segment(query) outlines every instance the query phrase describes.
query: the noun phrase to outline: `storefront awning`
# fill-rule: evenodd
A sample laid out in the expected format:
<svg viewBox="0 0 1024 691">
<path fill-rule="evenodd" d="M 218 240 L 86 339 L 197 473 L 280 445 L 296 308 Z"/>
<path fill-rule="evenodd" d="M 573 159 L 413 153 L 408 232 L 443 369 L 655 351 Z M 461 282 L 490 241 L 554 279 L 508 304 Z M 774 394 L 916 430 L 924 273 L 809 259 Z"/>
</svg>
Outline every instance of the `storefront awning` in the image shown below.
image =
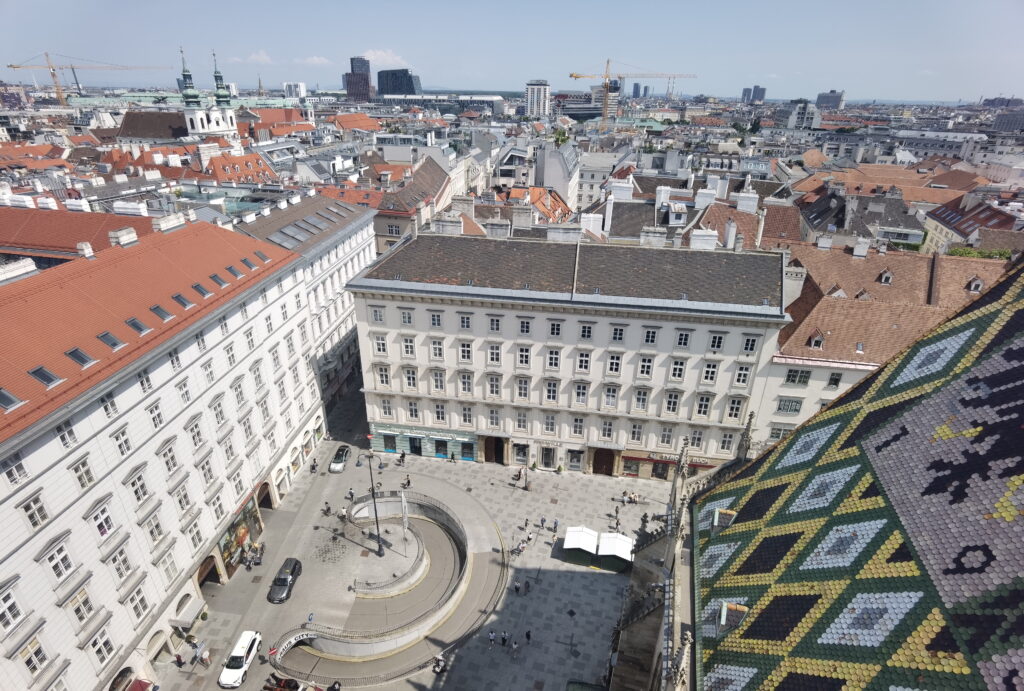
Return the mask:
<svg viewBox="0 0 1024 691">
<path fill-rule="evenodd" d="M 564 549 L 580 549 L 593 554 L 598 554 L 598 533 L 591 529 L 581 526 L 567 527 L 563 545 Z"/>
<path fill-rule="evenodd" d="M 193 597 L 182 612 L 175 617 L 169 618 L 168 622 L 173 626 L 184 629 L 190 628 L 204 606 L 205 602 L 201 599 Z"/>
<path fill-rule="evenodd" d="M 633 539 L 619 533 L 601 533 L 599 540 L 597 554 L 600 556 L 614 556 L 631 562 L 633 560 L 632 551 L 634 543 Z"/>
</svg>

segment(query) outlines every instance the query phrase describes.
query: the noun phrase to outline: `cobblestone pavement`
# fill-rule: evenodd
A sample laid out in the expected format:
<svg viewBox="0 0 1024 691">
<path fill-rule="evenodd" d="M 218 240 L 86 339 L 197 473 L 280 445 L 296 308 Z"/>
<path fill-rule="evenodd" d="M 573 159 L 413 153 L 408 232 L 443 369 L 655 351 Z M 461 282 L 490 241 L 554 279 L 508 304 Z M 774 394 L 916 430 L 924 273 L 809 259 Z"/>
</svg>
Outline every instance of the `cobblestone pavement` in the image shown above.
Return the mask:
<svg viewBox="0 0 1024 691">
<path fill-rule="evenodd" d="M 664 481 L 584 475 L 575 473 L 530 472 L 531 491 L 512 484 L 513 468 L 498 465 L 409 457 L 406 468 L 395 468 L 393 454 L 384 454 L 386 468 L 378 477 L 386 489 L 396 488 L 405 475 L 425 474 L 448 482 L 452 489 L 444 500 L 458 512 L 458 497 L 474 497 L 488 507 L 509 549 L 532 532 L 535 536 L 524 554 L 511 561 L 509 588 L 485 626 L 454 653 L 449 671 L 439 677 L 429 670 L 382 688 L 393 689 L 455 689 L 497 691 L 562 690 L 570 680 L 598 683 L 607 670 L 614 627 L 629 577 L 565 561 L 560 545 L 567 526 L 583 525 L 601 532 L 614 530 L 616 500 L 624 490 L 648 497 L 650 504 L 620 506 L 621 532 L 634 536 L 643 513 L 661 513 L 670 487 Z M 341 475 L 300 473 L 278 510 L 264 512 L 267 553 L 261 572 L 239 571 L 227 585 L 204 588 L 211 613 L 199 635 L 210 644 L 213 664 L 209 670 L 188 665 L 180 671 L 169 663 L 161 677 L 161 691 L 213 689 L 226 651 L 243 629 L 258 629 L 264 636 L 263 653 L 282 633 L 304 621 L 311 606 L 299 593 L 307 585 L 311 597 L 321 596 L 308 567 L 296 587 L 297 596 L 283 605 L 270 605 L 265 598 L 267 581 L 285 556 L 298 556 L 315 564 L 317 558 L 300 550 L 317 548 L 310 531 L 325 500 L 340 506 L 349 486 L 369 485 L 366 467 L 351 463 Z M 327 418 L 333 437 L 366 446 L 362 397 L 357 391 L 332 409 Z M 271 668 L 257 661 L 242 689 L 260 689 Z M 323 469 L 339 442 L 324 441 L 316 451 Z M 511 634 L 506 648 L 499 643 L 502 631 Z M 492 648 L 486 634 L 493 629 L 498 639 Z M 557 536 L 550 530 L 555 518 L 560 523 Z M 515 594 L 512 583 L 521 582 L 520 594 Z M 540 529 L 540 517 L 546 518 L 546 529 Z M 511 645 L 514 640 L 520 645 L 513 655 Z"/>
</svg>

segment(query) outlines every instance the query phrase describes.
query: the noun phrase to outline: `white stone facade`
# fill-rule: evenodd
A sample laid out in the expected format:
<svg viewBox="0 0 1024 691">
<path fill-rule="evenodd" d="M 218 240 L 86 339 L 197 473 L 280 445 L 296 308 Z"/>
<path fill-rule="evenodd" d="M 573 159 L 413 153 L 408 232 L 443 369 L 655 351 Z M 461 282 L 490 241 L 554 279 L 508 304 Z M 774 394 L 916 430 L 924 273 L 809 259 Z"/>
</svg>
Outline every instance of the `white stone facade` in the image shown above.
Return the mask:
<svg viewBox="0 0 1024 691">
<path fill-rule="evenodd" d="M 0 442 L 4 473 L 0 509 L 6 528 L 7 545 L 0 560 L 0 678 L 4 689 L 106 689 L 121 669 L 130 668 L 137 677 L 160 681 L 149 662 L 156 654 L 181 651 L 183 628 L 200 614 L 202 600 L 197 573 L 211 566 L 222 580 L 237 566 L 239 540 L 258 540 L 259 503 L 274 507 L 324 430 L 324 412 L 308 355 L 314 347 L 303 282 L 297 266 L 268 277 L 231 302 L 211 307 L 195 324 L 162 343 L 27 430 Z"/>
<path fill-rule="evenodd" d="M 370 293 L 353 286 L 368 416 L 375 449 L 506 463 L 535 464 L 540 468 L 648 476 L 662 472 L 657 463 L 634 460 L 676 456 L 684 436 L 693 440 L 690 457 L 717 463 L 734 457 L 746 419 L 763 397 L 767 371 L 784 320 L 705 314 L 685 316 L 646 309 L 639 303 L 615 309 L 581 308 L 568 305 L 520 304 L 471 296 L 433 301 L 413 294 Z"/>
</svg>

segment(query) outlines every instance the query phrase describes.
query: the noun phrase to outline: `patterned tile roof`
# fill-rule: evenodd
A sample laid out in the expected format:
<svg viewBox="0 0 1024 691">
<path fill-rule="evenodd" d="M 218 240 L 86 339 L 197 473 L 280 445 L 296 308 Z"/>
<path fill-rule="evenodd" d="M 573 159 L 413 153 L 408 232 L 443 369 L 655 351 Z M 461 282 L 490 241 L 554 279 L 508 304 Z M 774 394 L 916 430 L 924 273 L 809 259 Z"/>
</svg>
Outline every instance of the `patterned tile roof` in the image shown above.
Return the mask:
<svg viewBox="0 0 1024 691">
<path fill-rule="evenodd" d="M 1024 464 L 1021 454 L 1024 405 L 1024 267 L 1018 267 L 979 299 L 915 343 L 760 458 L 735 468 L 693 504 L 697 676 L 703 689 L 902 689 L 920 691 L 946 689 L 1018 689 L 1024 679 Z M 734 605 L 721 626 L 723 603 Z"/>
</svg>

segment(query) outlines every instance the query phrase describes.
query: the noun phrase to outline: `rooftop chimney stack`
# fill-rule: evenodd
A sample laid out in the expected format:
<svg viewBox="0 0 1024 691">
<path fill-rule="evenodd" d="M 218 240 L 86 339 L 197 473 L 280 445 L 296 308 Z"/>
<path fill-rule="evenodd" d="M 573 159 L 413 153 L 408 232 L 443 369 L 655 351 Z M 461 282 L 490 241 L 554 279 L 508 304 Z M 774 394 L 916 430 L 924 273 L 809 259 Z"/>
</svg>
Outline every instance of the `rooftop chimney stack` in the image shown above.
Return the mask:
<svg viewBox="0 0 1024 691">
<path fill-rule="evenodd" d="M 78 242 L 76 246 L 78 254 L 82 257 L 88 259 L 94 259 L 94 252 L 90 242 Z"/>
<path fill-rule="evenodd" d="M 728 249 L 734 248 L 737 234 L 737 225 L 731 217 L 727 219 L 725 226 L 725 231 L 726 235 L 725 242 L 725 247 Z"/>
<path fill-rule="evenodd" d="M 125 247 L 130 246 L 138 242 L 137 234 L 134 228 L 130 227 L 126 227 L 107 233 L 112 247 Z"/>
</svg>

